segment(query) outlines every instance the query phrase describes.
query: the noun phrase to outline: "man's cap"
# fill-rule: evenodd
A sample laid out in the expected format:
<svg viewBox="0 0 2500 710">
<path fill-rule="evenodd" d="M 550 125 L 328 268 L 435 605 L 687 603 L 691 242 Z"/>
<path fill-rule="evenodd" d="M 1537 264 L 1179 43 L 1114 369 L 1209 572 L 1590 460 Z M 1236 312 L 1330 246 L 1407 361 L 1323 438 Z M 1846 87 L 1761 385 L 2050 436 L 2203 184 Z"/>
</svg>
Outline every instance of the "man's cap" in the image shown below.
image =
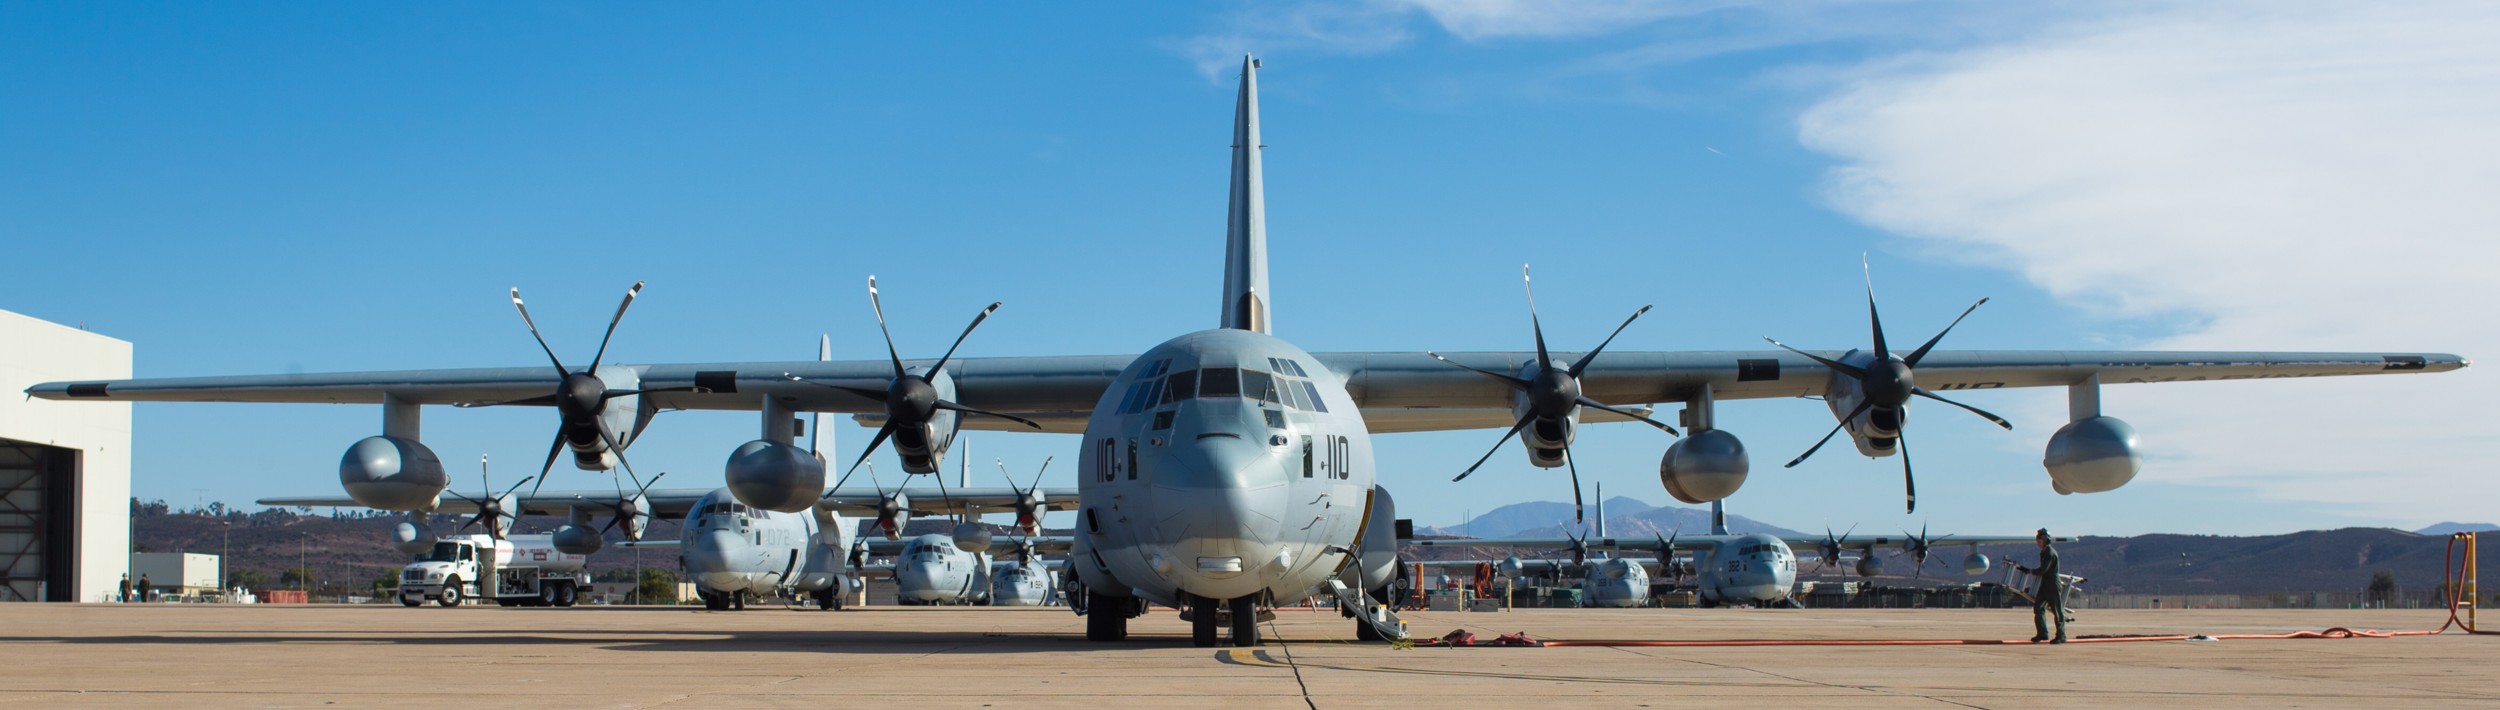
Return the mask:
<svg viewBox="0 0 2500 710">
<path fill-rule="evenodd" d="M 2050 537 L 2049 533 L 2045 527 L 2038 529 L 2036 536 L 2043 538 Z"/>
</svg>

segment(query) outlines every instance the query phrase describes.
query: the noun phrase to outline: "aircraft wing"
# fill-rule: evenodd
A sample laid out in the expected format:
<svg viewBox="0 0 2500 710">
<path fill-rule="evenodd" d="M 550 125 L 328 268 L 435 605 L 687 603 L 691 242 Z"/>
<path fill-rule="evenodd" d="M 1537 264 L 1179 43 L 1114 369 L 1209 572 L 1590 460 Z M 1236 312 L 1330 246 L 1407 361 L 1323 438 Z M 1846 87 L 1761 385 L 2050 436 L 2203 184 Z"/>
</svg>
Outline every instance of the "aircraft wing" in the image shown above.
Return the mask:
<svg viewBox="0 0 2500 710">
<path fill-rule="evenodd" d="M 612 512 L 618 495 L 615 490 L 582 489 L 578 490 L 546 490 L 533 494 L 515 492 L 515 515 L 567 516 L 575 507 L 588 508 L 597 513 Z M 680 519 L 686 516 L 698 499 L 716 489 L 651 489 L 645 494 L 652 507 L 651 516 L 661 519 Z M 344 494 L 262 498 L 255 502 L 261 505 L 287 507 L 365 507 Z M 440 497 L 436 513 L 446 515 L 469 515 L 475 510 L 461 498 L 478 499 L 496 494 L 488 492 L 446 490 Z"/>
<path fill-rule="evenodd" d="M 1005 487 L 946 488 L 942 493 L 936 486 L 918 486 L 899 489 L 907 498 L 913 515 L 954 515 L 970 509 L 974 513 L 1012 511 L 1017 498 L 1016 489 Z M 874 515 L 884 496 L 876 489 L 852 486 L 828 492 L 818 503 L 819 508 L 851 515 Z M 1073 487 L 1044 487 L 1038 490 L 1045 496 L 1044 508 L 1048 510 L 1073 510 L 1079 507 L 1079 491 Z"/>
<path fill-rule="evenodd" d="M 2179 382 L 2447 372 L 2471 363 L 2453 354 L 2376 352 L 1934 351 L 1917 368 L 1920 385 L 1938 391 L 2069 385 L 2097 375 L 2103 384 Z M 28 388 L 29 396 L 57 400 L 378 403 L 386 396 L 417 404 L 452 404 L 506 401 L 547 395 L 557 384 L 551 368 L 524 367 L 46 382 Z M 768 395 L 796 410 L 874 415 L 861 420 L 879 422 L 883 404 L 832 386 L 883 390 L 892 366 L 884 360 L 815 361 L 811 360 L 607 366 L 600 375 L 620 384 L 630 375 L 643 389 L 694 388 L 688 391 L 646 393 L 647 403 L 662 409 L 755 410 Z M 1583 392 L 1594 399 L 1622 405 L 1690 401 L 1706 383 L 1717 400 L 1824 395 L 1832 378 L 1826 368 L 1794 352 L 1762 351 L 1610 352 L 1595 361 L 1582 379 Z M 1508 387 L 1416 352 L 1320 353 L 1314 356 L 1340 376 L 1375 433 L 1506 427 L 1513 422 Z M 1133 355 L 961 358 L 950 365 L 962 404 L 1037 419 L 1048 431 L 1077 432 L 1108 386 Z M 1521 352 L 1444 352 L 1454 362 L 1497 371 L 1513 370 L 1532 356 Z M 968 430 L 1022 426 L 974 416 L 963 421 Z M 1590 412 L 1595 422 L 1620 418 L 1610 413 Z M 1823 357 L 1842 358 L 1846 351 L 1820 351 Z M 1577 359 L 1578 353 L 1556 352 L 1557 359 Z"/>
<path fill-rule="evenodd" d="M 1569 550 L 1577 542 L 1571 538 L 1537 538 L 1481 539 L 1453 538 L 1449 539 L 1418 539 L 1405 542 L 1423 547 L 1498 547 L 1519 549 Z M 1649 537 L 1593 537 L 1585 538 L 1585 543 L 1590 550 L 1612 550 L 1657 551 L 1661 540 Z M 1680 535 L 1672 541 L 1676 550 L 1689 550 L 1713 547 L 1741 537 L 1734 535 Z"/>
<path fill-rule="evenodd" d="M 2029 544 L 2035 541 L 2035 536 L 1998 536 L 1938 535 L 1929 541 L 1931 547 L 2015 544 Z M 1851 538 L 1843 541 L 1842 547 L 1847 550 L 1886 549 L 1903 549 L 1914 541 L 1907 535 L 1898 537 L 1884 536 L 1865 538 Z M 1780 538 L 1797 551 L 1801 557 L 1819 558 L 1819 549 L 1825 540 L 1815 536 L 1791 536 Z M 2051 537 L 2052 542 L 2061 543 L 2076 541 L 2076 537 Z"/>
</svg>

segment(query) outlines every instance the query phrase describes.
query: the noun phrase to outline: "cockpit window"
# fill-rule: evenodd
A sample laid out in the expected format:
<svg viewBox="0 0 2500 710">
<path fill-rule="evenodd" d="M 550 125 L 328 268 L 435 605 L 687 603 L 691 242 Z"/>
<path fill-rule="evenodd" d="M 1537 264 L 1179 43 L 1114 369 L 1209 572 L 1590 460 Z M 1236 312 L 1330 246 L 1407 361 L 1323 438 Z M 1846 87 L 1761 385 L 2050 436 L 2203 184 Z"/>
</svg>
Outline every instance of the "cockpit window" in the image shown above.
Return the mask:
<svg viewBox="0 0 2500 710">
<path fill-rule="evenodd" d="M 1330 411 L 1312 382 L 1306 380 L 1299 383 L 1308 400 L 1309 408 L 1314 411 L 1325 413 Z"/>
<path fill-rule="evenodd" d="M 1273 403 L 1280 403 L 1281 399 L 1277 391 L 1276 380 L 1270 373 L 1253 370 L 1241 370 L 1242 395 Z"/>
<path fill-rule="evenodd" d="M 1231 397 L 1241 396 L 1241 371 L 1237 368 L 1205 368 L 1200 383 L 1199 396 L 1204 398 Z"/>
<path fill-rule="evenodd" d="M 1172 427 L 1174 420 L 1175 412 L 1170 410 L 1165 410 L 1156 412 L 1152 421 L 1152 429 L 1157 431 L 1168 430 Z"/>
<path fill-rule="evenodd" d="M 451 562 L 457 560 L 461 546 L 456 543 L 447 541 L 438 541 L 430 552 L 419 559 L 420 561 L 441 562 Z"/>
<path fill-rule="evenodd" d="M 1190 370 L 1173 373 L 1167 380 L 1163 402 L 1168 403 L 1190 399 L 1196 395 L 1198 371 Z"/>
</svg>

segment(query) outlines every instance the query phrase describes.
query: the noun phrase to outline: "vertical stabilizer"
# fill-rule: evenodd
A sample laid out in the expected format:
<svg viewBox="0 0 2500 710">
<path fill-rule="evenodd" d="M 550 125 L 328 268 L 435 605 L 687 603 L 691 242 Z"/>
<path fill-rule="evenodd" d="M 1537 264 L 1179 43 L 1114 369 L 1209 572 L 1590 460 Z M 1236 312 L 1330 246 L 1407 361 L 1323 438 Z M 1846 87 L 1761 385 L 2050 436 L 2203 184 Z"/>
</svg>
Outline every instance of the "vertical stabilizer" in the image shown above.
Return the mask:
<svg viewBox="0 0 2500 710">
<path fill-rule="evenodd" d="M 1231 167 L 1222 328 L 1271 333 L 1262 176 L 1258 119 L 1256 72 L 1260 65 L 1257 59 L 1245 55 L 1239 90 Z"/>
<path fill-rule="evenodd" d="M 1602 490 L 1602 482 L 1596 484 L 1596 494 L 1597 500 L 1595 512 L 1597 521 L 1595 533 L 1598 538 L 1607 538 L 1607 521 L 1604 508 L 1605 500 Z"/>
<path fill-rule="evenodd" d="M 1711 502 L 1711 530 L 1713 535 L 1730 535 L 1723 500 Z"/>
</svg>

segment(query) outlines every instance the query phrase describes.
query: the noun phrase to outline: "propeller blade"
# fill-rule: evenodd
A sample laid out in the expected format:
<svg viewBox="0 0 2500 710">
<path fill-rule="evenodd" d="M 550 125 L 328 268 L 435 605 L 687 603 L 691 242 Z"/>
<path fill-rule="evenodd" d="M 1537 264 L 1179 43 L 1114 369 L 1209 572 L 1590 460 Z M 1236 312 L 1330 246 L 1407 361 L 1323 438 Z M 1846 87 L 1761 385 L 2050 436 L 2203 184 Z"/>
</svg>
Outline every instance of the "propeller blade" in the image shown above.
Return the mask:
<svg viewBox="0 0 2500 710">
<path fill-rule="evenodd" d="M 994 459 L 995 463 L 1001 471 L 1002 477 L 1006 479 L 1012 491 L 1020 497 L 1027 491 L 1018 488 L 1010 471 L 1004 466 L 1003 459 Z"/>
<path fill-rule="evenodd" d="M 894 421 L 890 420 L 881 426 L 850 469 L 846 472 L 840 481 L 845 481 L 892 435 L 895 425 Z M 873 467 L 870 472 L 874 480 Z M 835 488 L 839 489 L 840 480 Z M 883 488 L 878 486 L 881 494 Z"/>
<path fill-rule="evenodd" d="M 1906 432 L 1896 432 L 1896 440 L 1901 450 L 1902 457 L 1906 500 L 1908 513 L 1914 513 L 1916 500 L 1914 478 L 1910 453 L 1906 440 Z"/>
<path fill-rule="evenodd" d="M 1444 363 L 1479 374 L 1503 383 L 1515 390 L 1524 390 L 1531 384 L 1524 380 L 1513 376 L 1477 368 L 1452 361 L 1433 352 L 1427 351 L 1427 355 Z"/>
<path fill-rule="evenodd" d="M 951 347 L 930 370 L 931 376 L 942 370 L 965 339 L 983 322 L 1003 304 L 1000 302 L 994 302 L 979 313 L 961 334 Z"/>
<path fill-rule="evenodd" d="M 1989 301 L 1984 296 L 1968 308 L 1945 328 L 1923 344 L 1904 359 L 1904 363 L 1915 368 L 1921 359 L 1954 327 L 1978 307 Z"/>
<path fill-rule="evenodd" d="M 817 456 L 821 464 L 823 448 L 819 445 L 822 433 L 821 422 L 821 412 L 811 412 L 809 426 L 809 451 Z M 830 343 L 829 334 L 820 334 L 819 362 L 831 361 Z"/>
<path fill-rule="evenodd" d="M 1037 490 L 1039 483 L 1051 462 L 1054 457 L 1046 456 L 1045 461 L 1037 472 L 1032 484 L 1027 487 L 1026 492 Z"/>
<path fill-rule="evenodd" d="M 553 393 L 526 398 L 491 402 L 472 402 L 454 403 L 455 408 L 478 408 L 504 406 L 546 406 L 555 404 L 558 396 Z"/>
<path fill-rule="evenodd" d="M 1598 402 L 1583 395 L 1577 400 L 1580 405 L 1602 410 L 1646 423 L 1674 435 L 1680 436 L 1680 432 L 1671 426 L 1634 412 Z"/>
<path fill-rule="evenodd" d="M 564 447 L 566 441 L 563 432 L 560 427 L 551 444 L 540 474 L 535 477 L 538 482 L 532 486 L 533 496 L 537 494 L 552 469 L 552 465 Z"/>
<path fill-rule="evenodd" d="M 1532 280 L 1530 279 L 1528 265 L 1523 264 L 1523 287 L 1526 292 L 1529 307 L 1531 311 L 1532 327 L 1535 337 L 1538 358 L 1537 363 L 1539 368 L 1550 367 L 1551 358 L 1541 331 L 1541 323 L 1537 316 L 1533 296 Z"/>
<path fill-rule="evenodd" d="M 510 495 L 522 485 L 528 483 L 536 477 L 530 477 L 523 479 L 507 489 L 504 493 L 495 497 L 499 500 Z"/>
<path fill-rule="evenodd" d="M 535 325 L 524 304 L 517 287 L 511 289 L 510 297 L 513 304 L 524 321 L 525 325 L 554 365 L 560 376 L 569 375 L 570 371 L 552 351 Z"/>
<path fill-rule="evenodd" d="M 1872 402 L 1870 400 L 1861 402 L 1849 415 L 1842 417 L 1839 423 L 1818 442 L 1798 457 L 1783 467 L 1792 468 L 1811 456 L 1839 432 L 1850 421 L 1863 414 L 1871 408 Z"/>
<path fill-rule="evenodd" d="M 1580 360 L 1571 365 L 1568 371 L 1575 378 L 1580 376 L 1593 361 L 1611 342 L 1618 335 L 1636 319 L 1650 310 L 1653 305 L 1644 305 L 1622 323 L 1603 341 L 1595 348 L 1584 354 Z"/>
<path fill-rule="evenodd" d="M 2011 423 L 1996 415 L 1965 404 L 1942 397 L 1922 388 L 1914 388 L 1911 392 L 1915 395 L 1924 397 L 1958 407 L 1982 417 L 2010 431 L 2012 428 Z"/>
<path fill-rule="evenodd" d="M 868 288 L 872 303 L 872 309 L 875 313 L 880 329 L 889 348 L 889 352 L 895 377 L 899 378 L 905 376 L 905 369 L 899 357 L 899 352 L 895 347 L 882 312 L 881 301 L 877 287 L 875 278 L 872 274 L 868 279 Z"/>
<path fill-rule="evenodd" d="M 1036 422 L 1020 417 L 977 409 L 944 400 L 940 400 L 934 403 L 935 408 L 940 409 L 1004 419 L 1017 422 L 1037 430 L 1043 428 Z"/>
<path fill-rule="evenodd" d="M 482 515 L 473 515 L 456 530 L 465 530 L 473 526 L 478 523 Z"/>
<path fill-rule="evenodd" d="M 1470 475 L 1495 453 L 1527 426 L 1533 419 L 1533 413 L 1521 417 L 1515 424 L 1485 455 L 1463 472 L 1453 479 L 1453 482 L 1462 480 Z"/>
<path fill-rule="evenodd" d="M 590 369 L 593 375 L 603 361 L 605 350 L 628 307 L 633 303 L 639 292 L 644 286 L 644 281 L 637 281 L 628 291 L 620 303 L 619 307 L 613 316 L 599 347 L 595 353 Z"/>
<path fill-rule="evenodd" d="M 1876 359 L 1889 359 L 1890 353 L 1881 325 L 1871 281 L 1871 266 L 1867 263 L 1865 255 L 1862 254 L 1862 268 L 1865 272 L 1871 326 Z"/>
<path fill-rule="evenodd" d="M 1583 499 L 1576 468 L 1576 460 L 1571 455 L 1570 448 L 1566 445 L 1563 451 L 1574 492 L 1575 522 L 1585 523 L 1585 518 L 1583 514 Z M 1580 554 L 1584 555 L 1586 543 L 1582 542 Z"/>
<path fill-rule="evenodd" d="M 598 429 L 603 441 L 609 449 L 619 460 L 619 465 L 636 481 L 638 489 L 642 485 L 640 479 L 634 472 L 619 440 L 608 427 L 604 419 L 600 419 L 598 423 Z"/>
<path fill-rule="evenodd" d="M 1862 368 L 1800 350 L 1792 347 L 1766 336 L 1764 339 L 1775 346 L 1796 354 L 1806 357 L 1829 368 L 1860 379 L 1865 378 L 1868 373 Z"/>
</svg>

